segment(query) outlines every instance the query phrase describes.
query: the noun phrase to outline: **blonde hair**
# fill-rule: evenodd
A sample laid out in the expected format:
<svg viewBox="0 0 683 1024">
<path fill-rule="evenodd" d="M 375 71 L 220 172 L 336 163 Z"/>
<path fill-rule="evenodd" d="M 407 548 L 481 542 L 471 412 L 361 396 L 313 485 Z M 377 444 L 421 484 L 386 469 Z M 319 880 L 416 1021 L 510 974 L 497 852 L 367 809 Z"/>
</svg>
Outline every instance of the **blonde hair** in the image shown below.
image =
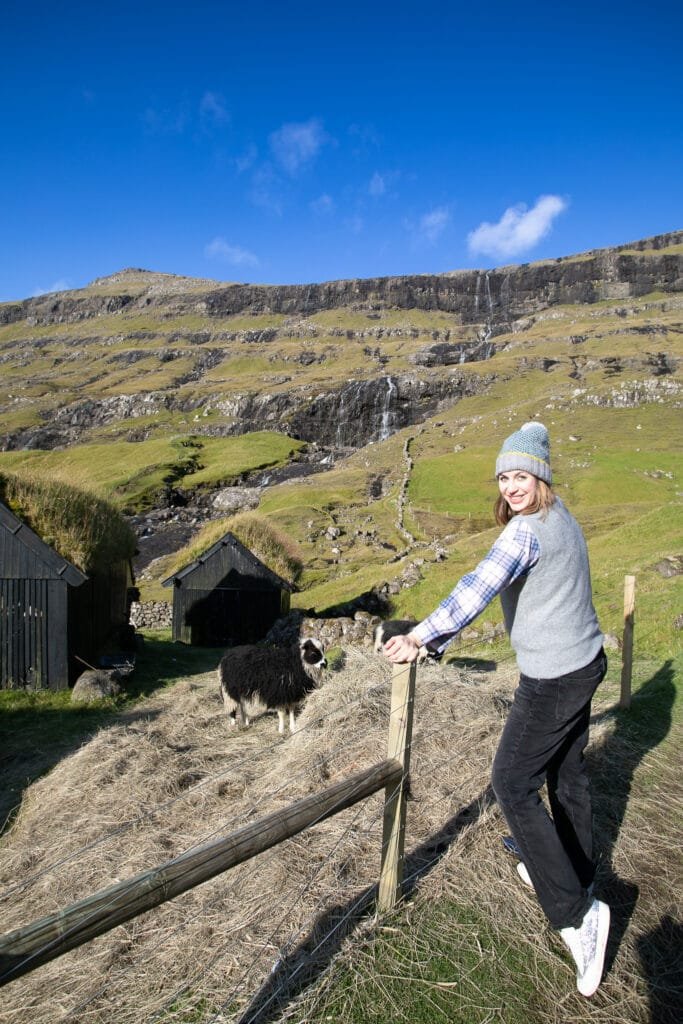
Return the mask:
<svg viewBox="0 0 683 1024">
<path fill-rule="evenodd" d="M 545 515 L 555 501 L 555 495 L 551 486 L 536 476 L 537 488 L 534 502 L 520 514 L 525 515 L 541 511 Z M 494 514 L 497 525 L 505 526 L 515 514 L 502 494 L 499 493 L 494 504 Z"/>
</svg>

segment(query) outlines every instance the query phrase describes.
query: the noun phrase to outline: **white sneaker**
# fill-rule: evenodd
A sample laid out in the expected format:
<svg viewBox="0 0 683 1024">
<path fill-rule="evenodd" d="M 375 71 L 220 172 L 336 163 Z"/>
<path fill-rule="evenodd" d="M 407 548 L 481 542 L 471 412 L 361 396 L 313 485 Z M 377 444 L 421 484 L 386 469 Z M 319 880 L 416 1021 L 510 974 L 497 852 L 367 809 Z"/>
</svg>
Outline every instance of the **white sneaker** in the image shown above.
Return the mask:
<svg viewBox="0 0 683 1024">
<path fill-rule="evenodd" d="M 524 862 L 521 861 L 517 863 L 517 871 L 523 883 L 527 886 L 533 888 L 533 884 L 531 879 L 527 868 Z"/>
<path fill-rule="evenodd" d="M 583 995 L 589 997 L 595 993 L 601 981 L 606 951 L 610 922 L 610 910 L 608 905 L 595 899 L 584 917 L 579 928 L 565 928 L 560 930 L 560 935 L 572 954 L 577 967 L 577 989 Z"/>
</svg>

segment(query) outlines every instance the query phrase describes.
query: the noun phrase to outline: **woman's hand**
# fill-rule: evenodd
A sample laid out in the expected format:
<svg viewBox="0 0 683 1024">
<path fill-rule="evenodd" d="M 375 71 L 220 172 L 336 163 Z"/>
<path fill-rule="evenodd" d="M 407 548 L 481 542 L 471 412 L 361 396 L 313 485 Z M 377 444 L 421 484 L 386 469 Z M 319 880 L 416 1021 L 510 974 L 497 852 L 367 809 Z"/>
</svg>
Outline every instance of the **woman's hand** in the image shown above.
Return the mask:
<svg viewBox="0 0 683 1024">
<path fill-rule="evenodd" d="M 405 663 L 414 662 L 417 658 L 422 644 L 410 633 L 406 635 L 399 635 L 389 638 L 383 647 L 383 654 L 393 663 Z"/>
</svg>

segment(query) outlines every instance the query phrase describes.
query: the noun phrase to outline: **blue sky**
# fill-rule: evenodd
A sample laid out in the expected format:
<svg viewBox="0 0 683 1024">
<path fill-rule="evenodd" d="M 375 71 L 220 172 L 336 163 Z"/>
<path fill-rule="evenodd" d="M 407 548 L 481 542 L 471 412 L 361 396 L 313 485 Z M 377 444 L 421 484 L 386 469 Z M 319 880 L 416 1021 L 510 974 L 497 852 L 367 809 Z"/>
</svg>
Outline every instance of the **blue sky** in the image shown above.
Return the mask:
<svg viewBox="0 0 683 1024">
<path fill-rule="evenodd" d="M 129 266 L 227 281 L 302 283 L 342 278 L 440 272 L 561 256 L 683 228 L 682 92 L 683 8 L 680 2 L 503 3 L 417 2 L 220 2 L 84 4 L 5 1 L 2 14 L 0 300 L 74 287 Z"/>
</svg>

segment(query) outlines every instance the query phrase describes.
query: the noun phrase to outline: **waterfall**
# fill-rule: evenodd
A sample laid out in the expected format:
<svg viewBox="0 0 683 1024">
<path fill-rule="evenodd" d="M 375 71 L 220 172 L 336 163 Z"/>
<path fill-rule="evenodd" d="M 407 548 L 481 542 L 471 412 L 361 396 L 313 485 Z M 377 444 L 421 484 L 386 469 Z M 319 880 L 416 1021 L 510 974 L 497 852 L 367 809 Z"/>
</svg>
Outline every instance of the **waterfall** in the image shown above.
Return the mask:
<svg viewBox="0 0 683 1024">
<path fill-rule="evenodd" d="M 339 403 L 337 427 L 335 437 L 335 444 L 340 448 L 343 444 L 343 429 L 345 425 L 345 408 L 344 410 L 346 388 L 341 390 Z"/>
<path fill-rule="evenodd" d="M 385 440 L 390 436 L 391 432 L 390 426 L 392 415 L 391 410 L 392 394 L 396 394 L 397 388 L 390 376 L 387 376 L 387 389 L 385 393 L 382 407 L 381 420 L 381 424 L 379 436 L 379 440 Z"/>
<path fill-rule="evenodd" d="M 493 304 L 491 295 L 489 273 L 486 271 L 485 278 L 486 293 L 488 312 L 488 318 L 485 333 L 483 339 L 484 343 L 488 343 L 491 336 L 492 330 Z"/>
</svg>

